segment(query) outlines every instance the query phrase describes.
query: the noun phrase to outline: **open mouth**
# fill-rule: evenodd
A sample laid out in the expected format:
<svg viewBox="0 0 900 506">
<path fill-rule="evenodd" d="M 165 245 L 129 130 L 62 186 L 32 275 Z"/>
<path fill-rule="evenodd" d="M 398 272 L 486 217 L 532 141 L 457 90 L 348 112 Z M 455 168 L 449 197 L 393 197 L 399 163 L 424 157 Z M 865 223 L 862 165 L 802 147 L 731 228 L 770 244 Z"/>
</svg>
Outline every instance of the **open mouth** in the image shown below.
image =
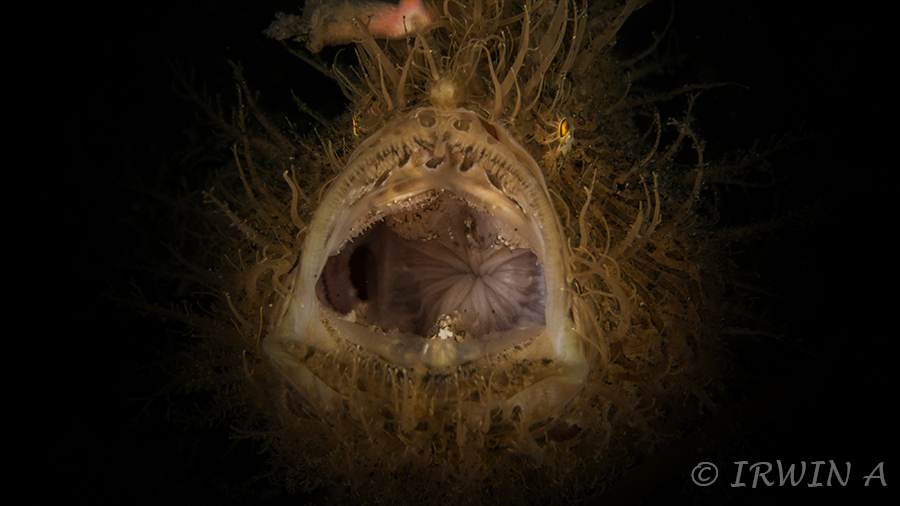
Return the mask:
<svg viewBox="0 0 900 506">
<path fill-rule="evenodd" d="M 340 253 L 329 258 L 317 289 L 319 299 L 344 316 L 354 311 L 358 325 L 376 325 L 383 330 L 396 330 L 426 338 L 480 339 L 489 334 L 521 327 L 544 326 L 546 293 L 543 271 L 534 252 L 518 238 L 507 238 L 506 225 L 484 212 L 470 207 L 459 197 L 447 191 L 430 192 L 424 204 L 386 217 L 352 240 Z M 445 322 L 453 320 L 453 331 L 449 333 Z"/>
<path fill-rule="evenodd" d="M 454 340 L 458 348 L 456 363 L 472 361 L 485 353 L 498 352 L 507 347 L 530 339 L 542 331 L 545 324 L 546 288 L 542 266 L 530 245 L 516 232 L 516 228 L 483 211 L 472 207 L 458 195 L 445 190 L 430 190 L 411 199 L 415 203 L 383 218 L 349 241 L 338 254 L 329 257 L 316 289 L 318 301 L 338 313 L 338 324 L 347 339 L 405 366 L 413 366 L 421 362 L 436 364 L 447 358 L 435 356 L 446 348 L 428 340 Z"/>
<path fill-rule="evenodd" d="M 563 233 L 542 175 L 532 157 L 501 128 L 493 126 L 472 111 L 423 108 L 390 122 L 356 149 L 345 169 L 320 202 L 306 239 L 302 261 L 273 333 L 265 340 L 264 348 L 299 390 L 309 389 L 308 349 L 331 357 L 374 356 L 394 367 L 449 371 L 476 363 L 494 369 L 510 363 L 536 363 L 548 369 L 542 377 L 561 376 L 567 384 L 580 383 L 587 371 L 572 318 Z"/>
</svg>

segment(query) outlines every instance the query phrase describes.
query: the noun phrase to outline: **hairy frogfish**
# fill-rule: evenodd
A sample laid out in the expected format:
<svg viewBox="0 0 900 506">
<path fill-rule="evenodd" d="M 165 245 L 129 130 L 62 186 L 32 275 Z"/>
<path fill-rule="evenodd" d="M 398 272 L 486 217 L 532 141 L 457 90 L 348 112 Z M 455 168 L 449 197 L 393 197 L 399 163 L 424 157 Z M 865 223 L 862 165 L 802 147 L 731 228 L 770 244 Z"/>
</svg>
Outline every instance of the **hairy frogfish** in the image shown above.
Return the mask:
<svg viewBox="0 0 900 506">
<path fill-rule="evenodd" d="M 326 489 L 346 500 L 437 503 L 566 502 L 596 494 L 623 469 L 718 409 L 708 382 L 721 370 L 721 332 L 729 315 L 720 260 L 728 240 L 716 235 L 700 198 L 706 170 L 702 140 L 690 127 L 695 96 L 684 92 L 681 117 L 660 117 L 651 99 L 631 91 L 638 62 L 619 62 L 612 51 L 620 27 L 646 1 L 460 1 L 403 0 L 399 1 L 308 1 L 303 15 L 278 14 L 267 32 L 340 88 L 352 106 L 346 113 L 308 133 L 295 132 L 290 121 L 278 125 L 257 108 L 250 75 L 240 75 L 241 103 L 233 122 L 221 122 L 223 134 L 234 139 L 233 160 L 205 195 L 213 219 L 203 261 L 186 257 L 184 262 L 214 297 L 205 314 L 184 317 L 206 337 L 189 359 L 194 384 L 218 391 L 218 408 L 236 417 L 235 428 L 264 441 L 280 480 L 296 490 Z M 353 44 L 358 60 L 340 64 L 333 47 Z"/>
</svg>

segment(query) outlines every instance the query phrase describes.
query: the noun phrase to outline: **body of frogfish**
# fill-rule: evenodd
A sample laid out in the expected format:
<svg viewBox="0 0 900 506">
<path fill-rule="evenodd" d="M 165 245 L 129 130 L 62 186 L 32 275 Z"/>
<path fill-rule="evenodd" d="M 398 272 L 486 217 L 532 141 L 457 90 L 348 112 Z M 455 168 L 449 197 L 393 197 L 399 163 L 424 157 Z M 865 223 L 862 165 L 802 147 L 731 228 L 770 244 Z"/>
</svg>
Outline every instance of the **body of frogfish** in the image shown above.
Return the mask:
<svg viewBox="0 0 900 506">
<path fill-rule="evenodd" d="M 714 404 L 700 386 L 712 376 L 719 279 L 704 270 L 716 246 L 691 215 L 705 166 L 699 141 L 686 122 L 674 122 L 676 141 L 659 151 L 659 118 L 644 136 L 635 123 L 627 73 L 609 54 L 617 31 L 640 2 L 493 1 L 441 2 L 402 0 L 397 4 L 340 1 L 309 2 L 303 17 L 279 15 L 267 34 L 307 44 L 306 60 L 327 46 L 355 43 L 360 63 L 355 73 L 321 65 L 353 101 L 354 111 L 314 139 L 294 138 L 264 119 L 249 94 L 241 118 L 258 118 L 259 128 L 241 125 L 232 179 L 225 178 L 206 196 L 235 233 L 216 246 L 226 259 L 208 282 L 221 296 L 219 323 L 206 324 L 211 361 L 240 375 L 226 395 L 271 447 L 275 464 L 292 487 L 347 487 L 349 497 L 397 502 L 493 502 L 573 499 L 598 491 L 613 470 L 648 452 Z M 696 166 L 665 176 L 681 143 L 693 143 L 698 155 Z"/>
</svg>

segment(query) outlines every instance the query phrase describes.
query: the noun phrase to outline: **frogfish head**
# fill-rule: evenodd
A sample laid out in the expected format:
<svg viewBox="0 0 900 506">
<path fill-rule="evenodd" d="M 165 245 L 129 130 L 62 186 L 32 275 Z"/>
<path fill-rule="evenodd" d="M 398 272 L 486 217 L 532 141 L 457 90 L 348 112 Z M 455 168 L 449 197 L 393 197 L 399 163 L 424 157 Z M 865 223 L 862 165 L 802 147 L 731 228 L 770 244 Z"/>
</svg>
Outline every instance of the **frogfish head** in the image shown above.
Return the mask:
<svg viewBox="0 0 900 506">
<path fill-rule="evenodd" d="M 234 164 L 247 197 L 207 195 L 239 233 L 216 282 L 239 329 L 225 348 L 246 378 L 229 392 L 265 430 L 276 458 L 294 485 L 351 484 L 361 496 L 458 498 L 460 489 L 512 498 L 526 493 L 580 495 L 596 490 L 598 477 L 652 449 L 712 402 L 702 388 L 714 369 L 716 297 L 722 281 L 704 268 L 715 247 L 692 212 L 705 167 L 699 142 L 686 121 L 676 122 L 677 140 L 657 153 L 662 123 L 658 117 L 638 129 L 638 105 L 628 102 L 629 71 L 609 54 L 616 33 L 640 1 L 617 2 L 420 2 L 309 2 L 304 17 L 279 15 L 267 34 L 306 43 L 304 59 L 331 45 L 355 43 L 359 60 L 355 71 L 319 64 L 353 102 L 353 110 L 313 140 L 294 141 L 265 120 L 253 135 L 240 137 Z M 675 170 L 673 159 L 680 143 L 693 140 L 699 158 L 695 167 Z M 404 20 L 404 13 L 415 13 L 416 24 L 398 30 L 389 20 Z M 247 92 L 247 110 L 262 118 Z"/>
<path fill-rule="evenodd" d="M 466 108 L 446 110 L 424 106 L 397 116 L 356 148 L 343 171 L 322 198 L 306 236 L 303 257 L 293 276 L 291 296 L 284 300 L 279 319 L 263 347 L 291 383 L 322 409 L 339 409 L 344 401 L 382 412 L 393 409 L 401 431 L 413 431 L 419 425 L 461 423 L 488 430 L 492 413 L 502 412 L 500 420 L 509 419 L 515 407 L 523 411 L 526 420 L 543 419 L 570 400 L 586 378 L 587 365 L 573 320 L 565 236 L 540 169 L 530 154 L 503 129 Z M 394 400 L 395 381 L 386 382 L 386 370 L 402 371 L 410 394 Z"/>
</svg>

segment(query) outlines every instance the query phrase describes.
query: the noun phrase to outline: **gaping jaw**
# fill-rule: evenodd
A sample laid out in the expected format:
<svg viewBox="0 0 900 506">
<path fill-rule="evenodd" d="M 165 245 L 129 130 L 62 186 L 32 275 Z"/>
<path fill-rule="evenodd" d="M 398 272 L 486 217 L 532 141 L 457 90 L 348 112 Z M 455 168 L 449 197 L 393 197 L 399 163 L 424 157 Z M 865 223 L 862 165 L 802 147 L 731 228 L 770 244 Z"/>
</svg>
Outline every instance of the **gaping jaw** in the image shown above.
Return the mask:
<svg viewBox="0 0 900 506">
<path fill-rule="evenodd" d="M 568 401 L 584 380 L 587 369 L 573 321 L 566 273 L 565 242 L 539 167 L 525 150 L 500 128 L 492 125 L 471 111 L 423 108 L 392 121 L 361 145 L 321 202 L 307 236 L 301 264 L 273 333 L 266 339 L 264 348 L 289 381 L 312 401 L 333 405 L 359 385 L 343 380 L 310 356 L 318 354 L 334 357 L 338 364 L 376 357 L 388 366 L 440 374 L 470 368 L 510 371 L 525 364 L 533 377 L 512 382 L 509 388 L 496 394 L 486 407 L 520 408 L 545 414 Z"/>
<path fill-rule="evenodd" d="M 460 195 L 444 189 L 424 191 L 404 202 L 388 202 L 364 207 L 400 211 L 395 214 L 374 217 L 379 220 L 328 259 L 315 291 L 324 311 L 333 310 L 334 323 L 348 340 L 397 365 L 410 368 L 422 363 L 436 368 L 462 365 L 532 339 L 544 329 L 546 293 L 543 271 L 532 248 L 508 225 L 472 205 L 468 195 Z M 412 165 L 415 172 L 423 167 L 410 159 L 399 171 Z"/>
</svg>

